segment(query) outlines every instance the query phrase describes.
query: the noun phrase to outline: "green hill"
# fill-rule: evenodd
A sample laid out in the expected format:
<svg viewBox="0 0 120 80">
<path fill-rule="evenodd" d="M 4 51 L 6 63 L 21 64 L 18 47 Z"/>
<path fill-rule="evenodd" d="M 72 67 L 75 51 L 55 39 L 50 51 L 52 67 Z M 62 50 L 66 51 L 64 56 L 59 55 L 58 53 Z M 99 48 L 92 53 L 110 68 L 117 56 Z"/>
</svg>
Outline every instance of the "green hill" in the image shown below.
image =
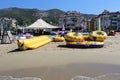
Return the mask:
<svg viewBox="0 0 120 80">
<path fill-rule="evenodd" d="M 57 24 L 58 22 L 58 20 L 59 16 L 65 13 L 66 12 L 58 9 L 45 10 L 31 9 L 19 8 L 13 7 L 15 8 L 8 8 L 0 9 L 0 19 L 2 17 L 15 18 L 18 22 L 19 25 L 23 25 L 28 24 L 28 25 L 32 23 L 38 19 L 41 18 L 48 22 L 49 23 L 52 21 L 53 24 Z M 85 15 L 88 19 L 90 17 L 91 19 L 91 15 L 87 14 L 87 16 L 85 13 Z M 92 17 L 94 16 L 96 15 L 92 15 Z"/>
</svg>

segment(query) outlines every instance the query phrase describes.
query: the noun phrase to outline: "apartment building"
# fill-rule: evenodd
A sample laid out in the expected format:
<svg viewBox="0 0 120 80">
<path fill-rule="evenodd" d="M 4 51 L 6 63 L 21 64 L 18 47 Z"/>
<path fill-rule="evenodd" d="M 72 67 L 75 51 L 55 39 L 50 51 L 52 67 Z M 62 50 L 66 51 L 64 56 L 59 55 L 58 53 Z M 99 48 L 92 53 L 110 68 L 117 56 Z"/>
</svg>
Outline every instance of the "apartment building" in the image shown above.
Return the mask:
<svg viewBox="0 0 120 80">
<path fill-rule="evenodd" d="M 98 16 L 101 20 L 101 26 L 103 30 L 107 28 L 113 29 L 117 31 L 120 31 L 120 12 L 110 12 L 106 10 L 105 10 L 100 14 Z"/>
<path fill-rule="evenodd" d="M 16 21 L 16 20 L 11 18 L 3 17 L 1 18 L 0 19 L 0 40 L 2 37 L 4 28 L 8 29 L 9 31 L 11 25 L 11 27 L 16 27 L 16 23 L 15 25 Z"/>
<path fill-rule="evenodd" d="M 84 19 L 84 16 L 78 12 L 76 11 L 69 11 L 63 15 L 62 14 L 59 18 L 59 25 L 61 28 L 64 24 L 65 28 L 71 28 L 80 27 L 81 24 L 83 19 Z"/>
</svg>

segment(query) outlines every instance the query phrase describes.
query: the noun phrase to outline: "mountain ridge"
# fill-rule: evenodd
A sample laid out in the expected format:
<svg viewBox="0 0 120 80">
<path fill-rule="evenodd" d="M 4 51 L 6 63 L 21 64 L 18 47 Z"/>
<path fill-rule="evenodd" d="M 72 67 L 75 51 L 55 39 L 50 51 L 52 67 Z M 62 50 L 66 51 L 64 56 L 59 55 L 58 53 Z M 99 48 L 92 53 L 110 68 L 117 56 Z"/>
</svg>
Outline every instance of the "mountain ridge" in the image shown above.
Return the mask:
<svg viewBox="0 0 120 80">
<path fill-rule="evenodd" d="M 58 23 L 58 21 L 57 21 L 60 15 L 62 15 L 66 13 L 65 11 L 59 9 L 55 9 L 43 10 L 36 9 L 22 8 L 12 7 L 10 8 L 6 8 L 0 9 L 0 14 L 1 12 L 0 17 L 1 18 L 2 17 L 15 18 L 18 22 L 19 25 L 29 24 L 28 25 L 36 21 L 37 19 L 42 18 L 47 22 L 50 23 L 51 20 L 53 23 Z M 88 14 L 80 13 L 88 19 L 91 19 L 93 17 L 98 16 L 93 14 Z"/>
</svg>

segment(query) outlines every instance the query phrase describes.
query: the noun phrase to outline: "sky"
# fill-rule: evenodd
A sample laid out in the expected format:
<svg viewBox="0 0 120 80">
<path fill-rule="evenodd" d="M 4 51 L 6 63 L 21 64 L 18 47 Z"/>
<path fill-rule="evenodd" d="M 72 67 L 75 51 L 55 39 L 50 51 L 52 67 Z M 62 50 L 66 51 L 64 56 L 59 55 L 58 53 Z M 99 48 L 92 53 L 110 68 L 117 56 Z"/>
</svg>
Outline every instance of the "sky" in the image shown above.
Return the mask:
<svg viewBox="0 0 120 80">
<path fill-rule="evenodd" d="M 113 12 L 120 11 L 120 0 L 1 0 L 0 3 L 0 9 L 13 7 L 24 8 L 28 8 L 33 9 L 33 8 L 41 10 L 57 9 L 59 9 L 65 11 L 77 11 L 81 13 L 92 14 L 99 14 L 103 12 L 105 10 L 109 10 L 107 11 Z"/>
</svg>

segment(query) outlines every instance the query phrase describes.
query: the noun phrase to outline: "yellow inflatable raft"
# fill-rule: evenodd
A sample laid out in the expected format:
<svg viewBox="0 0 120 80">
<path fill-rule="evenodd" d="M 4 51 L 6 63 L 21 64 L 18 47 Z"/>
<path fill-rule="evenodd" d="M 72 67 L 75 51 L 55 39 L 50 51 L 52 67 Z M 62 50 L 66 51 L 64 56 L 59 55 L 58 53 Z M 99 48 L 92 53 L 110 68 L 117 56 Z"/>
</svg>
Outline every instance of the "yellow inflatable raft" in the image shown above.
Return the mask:
<svg viewBox="0 0 120 80">
<path fill-rule="evenodd" d="M 90 41 L 85 41 L 81 42 L 66 42 L 66 46 L 68 47 L 77 48 L 100 48 L 104 46 L 104 42 L 100 42 Z"/>
<path fill-rule="evenodd" d="M 83 39 L 86 41 L 87 40 L 89 40 L 89 35 L 83 35 Z"/>
<path fill-rule="evenodd" d="M 69 32 L 71 33 L 67 33 L 65 37 L 65 40 L 71 42 L 80 42 L 84 40 L 83 35 L 80 33 L 78 33 L 78 34 L 74 32 Z"/>
<path fill-rule="evenodd" d="M 35 37 L 28 39 L 21 40 L 17 40 L 17 43 L 20 50 L 33 49 L 37 48 L 46 44 L 52 41 L 51 40 L 51 39 L 48 38 L 48 36 L 38 36 L 40 37 Z"/>
<path fill-rule="evenodd" d="M 93 31 L 91 34 L 83 35 L 80 33 L 77 34 L 79 35 L 74 35 L 77 33 L 69 33 L 65 36 L 66 42 L 66 46 L 70 47 L 79 48 L 100 48 L 104 46 L 104 41 L 107 37 L 107 34 L 105 32 L 101 31 Z"/>
<path fill-rule="evenodd" d="M 94 41 L 101 41 L 101 42 L 105 40 L 107 37 L 107 36 L 106 32 L 102 31 L 92 31 L 94 32 L 90 33 L 89 38 Z"/>
<path fill-rule="evenodd" d="M 65 41 L 64 37 L 56 36 L 53 38 L 53 41 L 57 42 L 61 42 Z"/>
</svg>

